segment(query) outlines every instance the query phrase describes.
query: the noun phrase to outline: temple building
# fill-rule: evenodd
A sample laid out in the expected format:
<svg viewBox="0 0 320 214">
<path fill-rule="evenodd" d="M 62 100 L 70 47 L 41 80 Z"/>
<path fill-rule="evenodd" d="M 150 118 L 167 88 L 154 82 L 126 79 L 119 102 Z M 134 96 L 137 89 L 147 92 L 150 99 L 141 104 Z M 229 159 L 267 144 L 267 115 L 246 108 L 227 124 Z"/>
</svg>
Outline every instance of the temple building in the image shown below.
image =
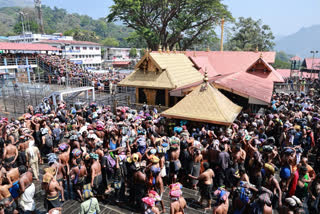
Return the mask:
<svg viewBox="0 0 320 214">
<path fill-rule="evenodd" d="M 208 82 L 236 104 L 241 106 L 245 109 L 250 108 L 255 111 L 261 107 L 269 105 L 273 91 L 274 83 L 280 83 L 284 82 L 282 75 L 277 72 L 272 66 L 275 61 L 276 52 L 262 52 L 254 51 L 250 52 L 238 51 L 206 51 L 166 52 L 159 51 L 157 52 L 148 52 L 138 63 L 134 72 L 121 82 L 120 85 L 127 86 L 136 87 L 136 101 L 139 103 L 146 103 L 152 105 L 157 105 L 159 104 L 171 107 L 201 84 L 202 84 L 202 76 L 206 71 L 208 75 Z"/>
<path fill-rule="evenodd" d="M 185 54 L 181 53 L 158 51 L 160 52 L 147 52 L 143 58 L 139 61 L 135 67 L 135 71 L 133 72 L 126 78 L 119 83 L 120 86 L 136 87 L 136 101 L 139 103 L 146 103 L 150 105 L 160 105 L 169 107 L 174 105 L 179 100 L 174 96 L 170 96 L 169 92 L 174 89 L 185 86 L 194 82 L 201 81 L 203 77 L 194 66 L 194 65 Z"/>
<path fill-rule="evenodd" d="M 197 122 L 202 122 L 215 124 L 222 125 L 231 125 L 237 117 L 240 112 L 241 112 L 242 108 L 231 101 L 225 96 L 217 89 L 209 83 L 205 73 L 205 77 L 203 83 L 198 86 L 191 92 L 175 105 L 169 109 L 160 114 L 167 118 L 179 119 Z"/>
</svg>

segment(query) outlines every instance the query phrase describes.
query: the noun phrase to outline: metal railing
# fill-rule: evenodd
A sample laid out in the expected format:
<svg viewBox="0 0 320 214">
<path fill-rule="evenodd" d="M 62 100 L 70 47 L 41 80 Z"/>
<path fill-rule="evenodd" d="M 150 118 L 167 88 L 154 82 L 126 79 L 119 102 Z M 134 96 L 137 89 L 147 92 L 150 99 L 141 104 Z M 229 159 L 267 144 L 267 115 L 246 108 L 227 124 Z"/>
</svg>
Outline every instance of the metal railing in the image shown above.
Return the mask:
<svg viewBox="0 0 320 214">
<path fill-rule="evenodd" d="M 299 83 L 275 83 L 274 86 L 274 91 L 279 92 L 302 92 L 300 91 L 308 92 L 311 85 L 310 83 L 303 84 Z"/>
</svg>

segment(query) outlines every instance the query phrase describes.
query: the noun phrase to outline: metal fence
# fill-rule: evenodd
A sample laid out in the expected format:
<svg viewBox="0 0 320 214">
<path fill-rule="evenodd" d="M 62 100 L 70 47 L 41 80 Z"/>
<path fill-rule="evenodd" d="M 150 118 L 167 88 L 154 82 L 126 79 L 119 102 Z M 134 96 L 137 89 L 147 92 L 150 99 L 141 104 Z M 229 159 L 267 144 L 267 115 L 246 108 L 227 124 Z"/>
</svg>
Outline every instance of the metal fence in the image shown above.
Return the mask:
<svg viewBox="0 0 320 214">
<path fill-rule="evenodd" d="M 302 91 L 308 93 L 311 86 L 311 84 L 307 83 L 303 85 L 299 83 L 275 83 L 274 86 L 274 91 L 277 92 L 283 92 L 287 93 L 294 92 L 300 92 Z"/>
<path fill-rule="evenodd" d="M 0 90 L 0 116 L 13 117 L 18 117 L 27 112 L 28 105 L 36 106 L 40 104 L 44 98 L 49 96 L 52 92 L 62 90 L 67 88 L 66 85 L 49 84 L 45 84 L 41 83 L 25 84 L 10 84 L 2 86 Z M 135 88 L 115 87 L 115 89 L 111 94 L 109 88 L 101 90 L 95 90 L 95 102 L 100 106 L 106 105 L 110 105 L 114 109 L 118 106 L 133 106 L 133 103 L 135 103 Z M 77 102 L 91 103 L 93 101 L 91 97 L 87 98 L 84 93 L 77 96 L 70 95 L 65 98 L 66 103 L 71 106 Z M 79 85 L 70 84 L 69 87 L 79 87 Z"/>
</svg>

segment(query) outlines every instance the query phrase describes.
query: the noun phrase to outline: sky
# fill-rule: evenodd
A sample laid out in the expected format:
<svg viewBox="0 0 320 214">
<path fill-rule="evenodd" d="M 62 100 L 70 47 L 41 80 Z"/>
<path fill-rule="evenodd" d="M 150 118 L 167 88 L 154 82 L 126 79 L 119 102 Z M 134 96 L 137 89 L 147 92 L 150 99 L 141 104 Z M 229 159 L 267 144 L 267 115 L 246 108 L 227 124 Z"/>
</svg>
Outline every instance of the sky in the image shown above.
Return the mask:
<svg viewBox="0 0 320 214">
<path fill-rule="evenodd" d="M 262 19 L 262 22 L 270 26 L 274 34 L 279 37 L 289 35 L 296 32 L 303 27 L 308 27 L 313 25 L 320 24 L 320 15 L 319 11 L 320 7 L 320 0 L 303 0 L 305 1 L 297 0 L 223 0 L 222 2 L 227 5 L 232 14 L 235 18 L 243 16 L 244 17 L 251 17 L 255 19 Z M 94 18 L 106 17 L 108 14 L 108 8 L 113 4 L 113 0 L 42 0 L 43 4 L 53 7 L 54 6 L 67 9 L 70 12 L 75 12 L 88 15 Z"/>
</svg>

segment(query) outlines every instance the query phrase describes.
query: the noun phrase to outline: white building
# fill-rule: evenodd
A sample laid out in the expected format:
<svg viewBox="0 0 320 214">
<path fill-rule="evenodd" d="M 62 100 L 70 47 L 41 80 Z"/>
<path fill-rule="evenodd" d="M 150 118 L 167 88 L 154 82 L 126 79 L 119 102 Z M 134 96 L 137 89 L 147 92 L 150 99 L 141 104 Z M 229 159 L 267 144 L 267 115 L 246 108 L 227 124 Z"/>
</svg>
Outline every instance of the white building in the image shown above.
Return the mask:
<svg viewBox="0 0 320 214">
<path fill-rule="evenodd" d="M 60 33 L 56 33 L 52 35 L 40 34 L 34 34 L 31 32 L 25 32 L 25 34 L 14 36 L 9 36 L 8 38 L 9 42 L 18 43 L 32 43 L 37 42 L 43 40 L 73 40 L 73 37 L 71 36 L 64 36 Z"/>
<path fill-rule="evenodd" d="M 105 52 L 104 59 L 108 61 L 123 61 L 128 60 L 130 59 L 129 55 L 131 48 L 119 48 L 109 47 L 104 49 L 107 51 Z M 137 51 L 137 58 L 140 58 L 140 50 L 142 49 L 136 49 Z"/>
<path fill-rule="evenodd" d="M 75 63 L 81 65 L 86 68 L 94 68 L 101 67 L 101 45 L 97 43 L 84 41 L 74 41 L 72 36 L 63 36 L 62 34 L 58 33 L 51 35 L 38 34 L 34 34 L 27 32 L 23 35 L 12 36 L 8 37 L 9 42 L 20 43 L 27 43 L 48 44 L 57 48 L 62 49 L 62 57 L 66 57 Z"/>
<path fill-rule="evenodd" d="M 101 67 L 101 45 L 98 43 L 84 41 L 62 40 L 43 40 L 38 42 L 39 43 L 44 44 L 48 44 L 54 47 L 62 49 L 62 56 L 67 58 L 75 63 L 81 65 L 86 68 L 94 68 Z"/>
</svg>

